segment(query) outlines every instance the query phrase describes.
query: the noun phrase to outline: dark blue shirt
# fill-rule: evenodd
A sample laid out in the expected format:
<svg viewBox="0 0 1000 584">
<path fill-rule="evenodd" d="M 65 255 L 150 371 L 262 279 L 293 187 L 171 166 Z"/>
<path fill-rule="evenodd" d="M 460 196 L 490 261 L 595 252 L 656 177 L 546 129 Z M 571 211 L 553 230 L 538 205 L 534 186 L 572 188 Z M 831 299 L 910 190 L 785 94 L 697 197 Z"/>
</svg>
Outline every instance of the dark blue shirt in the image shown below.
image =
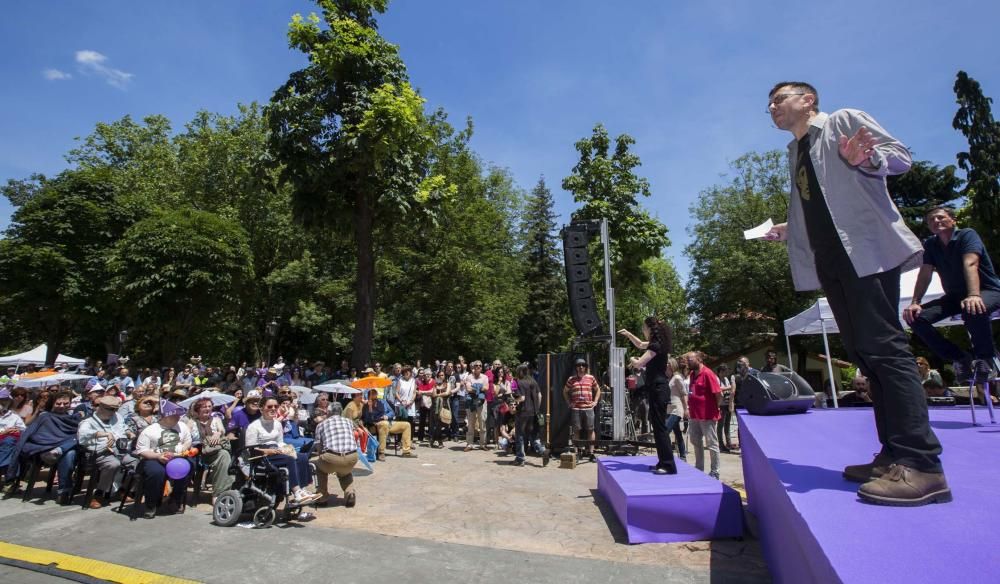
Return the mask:
<svg viewBox="0 0 1000 584">
<path fill-rule="evenodd" d="M 939 274 L 946 295 L 964 299 L 968 294 L 965 278 L 963 256 L 967 253 L 976 253 L 980 258 L 978 270 L 980 282 L 980 290 L 991 290 L 1000 291 L 1000 280 L 997 276 L 990 258 L 979 235 L 971 228 L 955 229 L 951 239 L 947 245 L 943 245 L 939 237 L 935 235 L 925 239 L 923 243 L 924 249 L 923 263 L 933 266 Z"/>
</svg>

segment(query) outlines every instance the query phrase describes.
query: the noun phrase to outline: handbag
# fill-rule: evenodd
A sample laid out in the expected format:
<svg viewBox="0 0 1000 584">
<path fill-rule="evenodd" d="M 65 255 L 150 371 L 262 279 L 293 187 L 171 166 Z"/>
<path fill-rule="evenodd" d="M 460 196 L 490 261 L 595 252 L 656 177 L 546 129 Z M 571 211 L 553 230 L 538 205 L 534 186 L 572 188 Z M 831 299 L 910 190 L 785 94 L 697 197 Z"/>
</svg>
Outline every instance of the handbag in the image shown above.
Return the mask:
<svg viewBox="0 0 1000 584">
<path fill-rule="evenodd" d="M 439 417 L 442 424 L 451 424 L 452 420 L 452 412 L 447 408 L 442 407 L 439 413 Z"/>
</svg>

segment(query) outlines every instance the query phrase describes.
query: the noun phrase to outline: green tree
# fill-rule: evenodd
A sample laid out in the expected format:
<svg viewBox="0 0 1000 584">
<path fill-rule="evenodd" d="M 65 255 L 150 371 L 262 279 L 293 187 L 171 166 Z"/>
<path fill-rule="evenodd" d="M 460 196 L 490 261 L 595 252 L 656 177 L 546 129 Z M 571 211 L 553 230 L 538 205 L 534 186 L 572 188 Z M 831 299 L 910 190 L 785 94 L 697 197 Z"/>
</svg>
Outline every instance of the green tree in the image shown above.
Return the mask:
<svg viewBox="0 0 1000 584">
<path fill-rule="evenodd" d="M 655 315 L 669 323 L 674 333 L 674 344 L 678 347 L 687 346 L 691 339 L 690 322 L 687 306 L 686 294 L 674 265 L 667 257 L 648 258 L 640 267 L 643 272 L 644 283 L 636 288 L 631 295 L 617 298 L 616 307 L 616 326 L 627 328 L 638 335 L 645 317 Z"/>
<path fill-rule="evenodd" d="M 635 140 L 627 134 L 621 134 L 614 141 L 614 152 L 609 134 L 602 124 L 597 124 L 590 137 L 578 141 L 575 146 L 581 157 L 570 175 L 563 180 L 562 188 L 572 193 L 576 202 L 583 206 L 572 214 L 573 220 L 596 220 L 608 218 L 609 226 L 612 282 L 619 297 L 627 295 L 634 286 L 641 284 L 644 273 L 640 268 L 645 260 L 660 256 L 662 250 L 670 245 L 666 226 L 640 207 L 639 197 L 650 197 L 649 182 L 636 174 L 635 170 L 641 163 L 637 155 L 629 151 Z M 594 253 L 598 246 L 595 242 L 591 255 L 595 265 L 604 260 L 602 253 Z M 593 269 L 595 281 L 603 283 L 603 270 Z"/>
<path fill-rule="evenodd" d="M 889 192 L 909 228 L 922 239 L 931 234 L 924 221 L 925 214 L 932 207 L 949 204 L 959 197 L 958 191 L 962 183 L 961 179 L 955 175 L 956 168 L 951 165 L 942 168 L 925 161 L 915 161 L 907 173 L 887 177 L 887 183 Z"/>
<path fill-rule="evenodd" d="M 994 120 L 991 110 L 992 99 L 983 94 L 980 84 L 963 71 L 959 71 L 954 88 L 959 107 L 953 121 L 953 127 L 966 137 L 969 147 L 968 152 L 958 152 L 958 164 L 967 174 L 963 195 L 968 199 L 972 208 L 971 214 L 973 225 L 980 234 L 988 250 L 995 256 L 1000 247 L 1000 123 Z"/>
<path fill-rule="evenodd" d="M 4 239 L 0 240 L 0 292 L 7 315 L 17 315 L 17 322 L 36 339 L 43 339 L 48 345 L 47 363 L 52 363 L 70 337 L 81 332 L 85 333 L 105 317 L 114 300 L 113 291 L 106 286 L 109 274 L 106 268 L 106 261 L 115 236 L 114 196 L 104 172 L 96 171 L 65 171 L 52 180 L 37 179 L 31 186 L 32 196 L 25 198 L 11 197 L 12 204 L 18 205 Z"/>
<path fill-rule="evenodd" d="M 359 366 L 369 359 L 372 350 L 376 308 L 375 243 L 388 234 L 385 228 L 400 213 L 416 218 L 419 214 L 431 215 L 437 203 L 452 191 L 440 175 L 430 175 L 430 155 L 438 137 L 434 117 L 424 114 L 424 101 L 408 83 L 406 70 L 397 48 L 379 35 L 374 15 L 385 11 L 388 0 L 317 0 L 323 16 L 293 17 L 288 33 L 290 46 L 308 55 L 309 65 L 293 74 L 275 93 L 268 109 L 271 132 L 270 149 L 281 168 L 281 179 L 291 187 L 294 216 L 303 224 L 314 229 L 349 228 L 353 231 L 356 259 L 355 321 L 352 362 Z"/>
<path fill-rule="evenodd" d="M 742 232 L 771 218 L 778 222 L 787 217 L 789 180 L 785 153 L 773 151 L 763 154 L 749 153 L 731 163 L 732 178 L 728 183 L 711 187 L 702 192 L 690 210 L 695 222 L 688 230 L 694 240 L 684 250 L 692 262 L 688 293 L 688 300 L 701 336 L 704 350 L 712 354 L 723 354 L 739 350 L 757 335 L 783 334 L 783 320 L 798 313 L 815 300 L 817 293 L 799 294 L 794 291 L 787 254 L 782 246 L 769 242 L 744 240 Z"/>
<path fill-rule="evenodd" d="M 518 324 L 518 350 L 522 360 L 533 360 L 540 353 L 558 351 L 565 347 L 571 335 L 570 327 L 567 317 L 569 312 L 563 264 L 555 237 L 556 217 L 553 206 L 553 197 L 542 176 L 527 199 L 521 229 L 524 239 L 523 253 L 525 264 L 524 285 L 526 289 L 526 304 L 524 314 Z"/>
<path fill-rule="evenodd" d="M 148 346 L 158 348 L 154 356 L 162 363 L 171 362 L 196 343 L 199 335 L 209 333 L 215 328 L 217 311 L 236 301 L 238 288 L 253 278 L 252 265 L 246 235 L 240 226 L 209 212 L 185 208 L 177 210 L 157 210 L 129 228 L 114 250 L 110 264 L 114 272 L 114 286 L 122 292 L 124 304 L 132 309 L 133 334 L 144 339 Z"/>
</svg>

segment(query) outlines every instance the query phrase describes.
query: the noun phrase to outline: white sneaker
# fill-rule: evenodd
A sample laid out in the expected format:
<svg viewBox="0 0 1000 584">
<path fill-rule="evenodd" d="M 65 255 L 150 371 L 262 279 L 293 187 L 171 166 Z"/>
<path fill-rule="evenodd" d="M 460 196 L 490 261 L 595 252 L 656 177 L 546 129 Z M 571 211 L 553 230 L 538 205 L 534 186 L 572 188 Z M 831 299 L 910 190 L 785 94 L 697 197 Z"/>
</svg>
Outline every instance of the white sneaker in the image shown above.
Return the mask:
<svg viewBox="0 0 1000 584">
<path fill-rule="evenodd" d="M 320 498 L 320 495 L 311 493 L 303 489 L 296 492 L 294 497 L 297 504 L 301 505 L 305 505 L 310 503 Z"/>
</svg>

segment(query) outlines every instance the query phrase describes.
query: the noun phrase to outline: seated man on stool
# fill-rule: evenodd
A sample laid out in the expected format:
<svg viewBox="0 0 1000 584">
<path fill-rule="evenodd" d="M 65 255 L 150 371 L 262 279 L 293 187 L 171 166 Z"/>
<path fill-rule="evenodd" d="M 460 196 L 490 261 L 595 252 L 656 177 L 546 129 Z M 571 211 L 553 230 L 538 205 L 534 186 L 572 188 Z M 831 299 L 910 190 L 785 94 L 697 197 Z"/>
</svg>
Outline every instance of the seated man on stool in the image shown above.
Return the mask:
<svg viewBox="0 0 1000 584">
<path fill-rule="evenodd" d="M 362 421 L 371 433 L 378 435 L 378 445 L 377 458 L 381 461 L 385 460 L 385 447 L 388 434 L 402 434 L 403 457 L 416 458 L 416 454 L 411 451 L 411 437 L 412 429 L 410 423 L 394 421 L 394 415 L 393 408 L 383 399 L 378 398 L 376 390 L 369 390 L 368 399 L 362 410 Z"/>
<path fill-rule="evenodd" d="M 982 382 L 991 375 L 995 351 L 991 330 L 990 315 L 1000 307 L 1000 281 L 985 247 L 977 232 L 969 228 L 957 228 L 953 211 L 943 207 L 934 207 L 926 214 L 925 221 L 934 235 L 924 240 L 923 262 L 916 281 L 910 306 L 905 309 L 903 315 L 914 331 L 938 356 L 953 361 L 957 382 L 967 384 L 974 374 Z M 934 327 L 934 323 L 960 313 L 971 338 L 972 353 L 964 351 L 943 337 Z M 921 300 L 927 289 L 935 269 L 939 275 L 945 292 L 944 296 L 922 305 Z"/>
<path fill-rule="evenodd" d="M 342 415 L 342 408 L 338 402 L 331 405 L 331 414 L 316 427 L 314 452 L 320 453 L 316 461 L 318 487 L 321 498 L 318 503 L 322 505 L 326 504 L 331 496 L 329 489 L 329 475 L 333 474 L 337 476 L 345 497 L 345 507 L 355 507 L 356 498 L 353 482 L 353 469 L 358 461 L 357 443 L 354 437 L 354 423 Z"/>
</svg>

